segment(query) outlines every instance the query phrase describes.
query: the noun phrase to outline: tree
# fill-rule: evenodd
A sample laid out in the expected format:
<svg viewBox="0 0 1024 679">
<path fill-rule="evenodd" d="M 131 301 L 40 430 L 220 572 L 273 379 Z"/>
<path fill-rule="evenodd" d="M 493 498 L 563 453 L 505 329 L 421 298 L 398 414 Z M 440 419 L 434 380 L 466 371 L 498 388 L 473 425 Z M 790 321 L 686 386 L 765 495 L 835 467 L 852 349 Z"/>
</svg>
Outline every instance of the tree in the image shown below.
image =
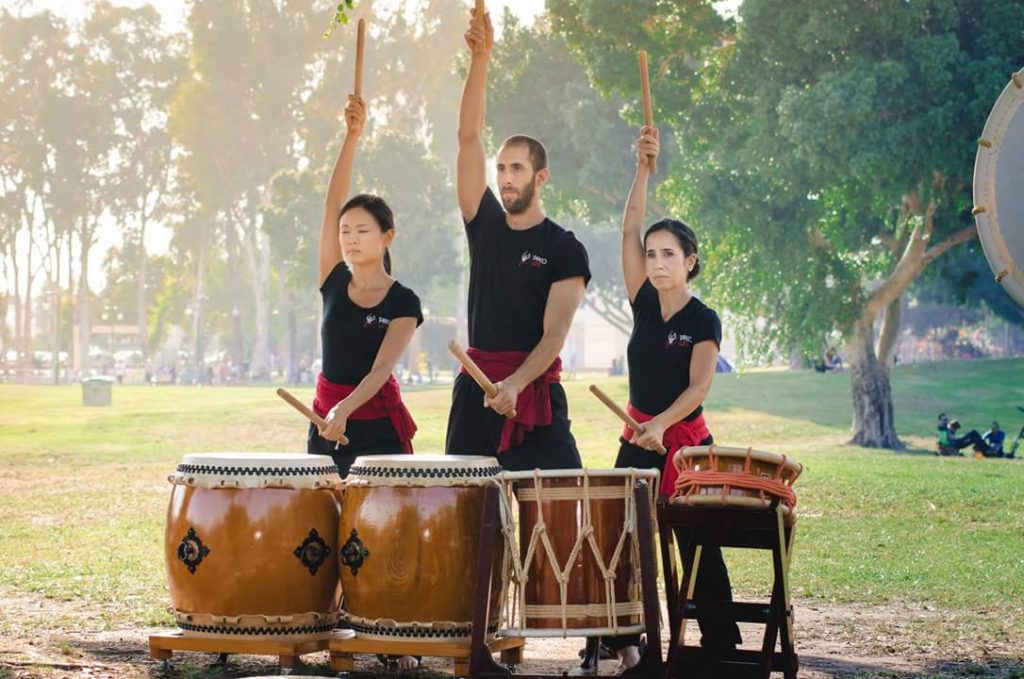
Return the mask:
<svg viewBox="0 0 1024 679">
<path fill-rule="evenodd" d="M 784 349 L 800 344 L 820 350 L 821 334 L 836 327 L 851 344 L 854 443 L 872 447 L 902 448 L 895 427 L 889 372 L 900 323 L 901 298 L 911 283 L 939 256 L 974 237 L 970 190 L 975 142 L 989 108 L 1024 51 L 1024 34 L 1006 29 L 1024 22 L 1024 6 L 1012 1 L 936 0 L 895 3 L 822 3 L 811 0 L 745 0 L 735 26 L 708 17 L 709 3 L 689 3 L 676 14 L 662 11 L 668 5 L 652 0 L 630 4 L 630 10 L 652 17 L 638 29 L 631 21 L 610 22 L 605 0 L 552 0 L 551 7 L 572 44 L 591 66 L 590 75 L 608 89 L 629 91 L 623 69 L 602 65 L 632 60 L 635 48 L 652 52 L 654 90 L 661 121 L 675 129 L 685 148 L 659 195 L 707 233 L 710 286 L 722 306 L 744 318 L 755 332 L 766 332 Z M 572 11 L 584 19 L 569 23 Z"/>
</svg>

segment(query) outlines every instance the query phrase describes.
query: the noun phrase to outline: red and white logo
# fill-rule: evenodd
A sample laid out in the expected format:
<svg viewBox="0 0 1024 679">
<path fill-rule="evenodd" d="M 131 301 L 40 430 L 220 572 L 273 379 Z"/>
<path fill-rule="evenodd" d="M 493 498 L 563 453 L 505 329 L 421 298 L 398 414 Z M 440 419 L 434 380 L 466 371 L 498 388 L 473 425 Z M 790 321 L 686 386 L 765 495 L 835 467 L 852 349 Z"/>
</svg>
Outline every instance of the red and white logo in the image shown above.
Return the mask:
<svg viewBox="0 0 1024 679">
<path fill-rule="evenodd" d="M 371 327 L 386 328 L 390 323 L 390 319 L 384 318 L 371 313 L 366 316 L 364 323 L 364 327 Z"/>
<path fill-rule="evenodd" d="M 692 336 L 685 334 L 679 334 L 674 331 L 669 331 L 667 338 L 666 348 L 677 346 L 686 348 L 692 346 L 693 342 Z"/>
<path fill-rule="evenodd" d="M 521 256 L 520 261 L 520 266 L 527 266 L 531 268 L 540 268 L 548 263 L 547 259 L 533 254 L 526 250 Z"/>
</svg>

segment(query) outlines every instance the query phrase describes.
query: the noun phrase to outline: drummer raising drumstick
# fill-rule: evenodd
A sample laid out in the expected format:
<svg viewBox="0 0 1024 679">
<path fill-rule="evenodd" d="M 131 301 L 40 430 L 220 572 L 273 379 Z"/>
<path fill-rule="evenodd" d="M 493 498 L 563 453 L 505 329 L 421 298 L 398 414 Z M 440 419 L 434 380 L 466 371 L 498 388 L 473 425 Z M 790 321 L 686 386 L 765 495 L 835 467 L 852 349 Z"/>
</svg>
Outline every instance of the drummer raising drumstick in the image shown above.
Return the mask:
<svg viewBox="0 0 1024 679">
<path fill-rule="evenodd" d="M 344 479 L 355 457 L 370 451 L 376 454 L 411 453 L 416 426 L 402 400 L 398 384 L 392 372 L 423 318 L 419 297 L 392 277 L 389 247 L 396 235 L 393 213 L 381 196 L 361 194 L 348 198 L 358 140 L 366 122 L 366 105 L 362 97 L 357 65 L 357 91 L 349 96 L 345 112 L 346 137 L 330 178 L 324 208 L 319 251 L 319 280 L 323 303 L 322 337 L 323 369 L 318 376 L 313 410 L 327 421 L 323 431 L 310 424 L 307 446 L 308 453 L 331 455 Z M 345 436 L 349 442 L 344 446 L 335 444 Z M 360 25 L 360 48 L 364 28 Z"/>
<path fill-rule="evenodd" d="M 549 179 L 545 147 L 534 138 L 518 134 L 505 140 L 498 151 L 497 166 L 498 197 L 487 185 L 486 155 L 482 140 L 485 118 L 487 73 L 494 41 L 490 17 L 478 2 L 465 38 L 472 55 L 461 103 L 458 137 L 457 178 L 458 204 L 465 223 L 471 263 L 468 312 L 470 348 L 467 352 L 498 390 L 489 398 L 468 374 L 462 373 L 455 380 L 446 443 L 447 454 L 493 455 L 506 470 L 580 468 L 581 460 L 569 426 L 567 399 L 559 380 L 562 365 L 558 357 L 590 276 L 586 251 L 573 235 L 545 216 L 539 193 Z"/>
<path fill-rule="evenodd" d="M 644 125 L 636 142 L 637 158 L 636 172 L 623 214 L 622 257 L 623 278 L 635 321 L 627 349 L 630 401 L 626 410 L 645 430 L 639 435 L 627 426 L 621 438 L 615 467 L 656 468 L 662 470 L 661 493 L 671 494 L 677 474 L 670 458 L 680 447 L 713 444 L 713 438 L 704 421 L 702 403 L 712 385 L 721 337 L 721 326 L 717 313 L 692 294 L 689 283 L 701 272 L 697 239 L 692 229 L 680 221 L 666 218 L 650 226 L 641 238 L 641 228 L 646 212 L 650 159 L 656 159 L 659 151 L 659 132 L 654 126 Z M 698 572 L 695 597 L 707 600 L 731 600 L 731 585 L 719 547 L 704 547 Z M 740 642 L 739 631 L 734 622 L 713 628 L 701 620 L 702 646 L 728 647 Z M 618 652 L 622 669 L 636 665 L 639 660 L 637 635 L 604 638 L 605 645 Z M 662 444 L 668 455 L 654 452 Z"/>
</svg>

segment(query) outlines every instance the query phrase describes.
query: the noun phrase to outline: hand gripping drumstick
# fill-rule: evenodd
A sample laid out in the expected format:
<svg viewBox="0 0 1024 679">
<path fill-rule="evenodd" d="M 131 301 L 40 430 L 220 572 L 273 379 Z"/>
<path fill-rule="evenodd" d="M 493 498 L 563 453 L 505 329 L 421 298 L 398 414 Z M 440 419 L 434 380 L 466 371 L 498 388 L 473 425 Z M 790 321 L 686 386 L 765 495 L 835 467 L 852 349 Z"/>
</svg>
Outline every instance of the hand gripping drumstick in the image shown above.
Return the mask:
<svg viewBox="0 0 1024 679">
<path fill-rule="evenodd" d="M 365 45 L 365 20 L 361 18 L 358 22 L 356 58 L 354 88 L 354 96 L 361 97 L 362 89 L 363 72 Z"/>
<path fill-rule="evenodd" d="M 595 385 L 591 385 L 589 389 L 592 394 L 596 397 L 628 426 L 633 430 L 636 436 L 640 436 L 646 431 L 644 427 L 637 422 L 625 411 L 621 408 L 613 401 L 599 388 Z M 655 450 L 662 455 L 666 455 L 667 451 L 659 441 Z"/>
<path fill-rule="evenodd" d="M 648 63 L 648 54 L 642 49 L 639 53 L 639 62 L 641 81 L 641 86 L 644 114 L 645 125 L 653 128 L 653 114 L 649 76 Z M 649 172 L 653 175 L 657 173 L 657 164 L 655 156 L 648 156 L 648 164 Z"/>
<path fill-rule="evenodd" d="M 497 388 L 469 356 L 455 341 L 451 341 L 448 345 L 450 351 L 465 369 L 469 375 L 473 378 L 489 398 L 494 398 L 498 392 Z M 514 409 L 505 417 L 512 419 L 516 418 L 516 413 Z"/>
<path fill-rule="evenodd" d="M 308 419 L 322 431 L 327 425 L 326 421 L 287 391 L 283 387 L 276 390 L 277 395 L 296 409 Z M 343 434 L 337 443 L 341 445 L 348 445 L 349 441 Z"/>
</svg>

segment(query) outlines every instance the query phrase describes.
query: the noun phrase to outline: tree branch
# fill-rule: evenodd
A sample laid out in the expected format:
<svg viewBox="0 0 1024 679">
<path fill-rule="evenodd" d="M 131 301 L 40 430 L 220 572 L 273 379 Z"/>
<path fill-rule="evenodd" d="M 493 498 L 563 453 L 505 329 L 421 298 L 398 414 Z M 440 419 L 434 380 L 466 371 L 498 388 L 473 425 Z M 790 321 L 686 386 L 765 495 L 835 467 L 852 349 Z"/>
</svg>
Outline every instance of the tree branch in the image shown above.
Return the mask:
<svg viewBox="0 0 1024 679">
<path fill-rule="evenodd" d="M 977 231 L 976 226 L 972 225 L 962 229 L 951 236 L 944 241 L 928 249 L 923 256 L 923 264 L 928 264 L 947 251 L 960 244 L 968 241 L 977 236 Z"/>
</svg>

